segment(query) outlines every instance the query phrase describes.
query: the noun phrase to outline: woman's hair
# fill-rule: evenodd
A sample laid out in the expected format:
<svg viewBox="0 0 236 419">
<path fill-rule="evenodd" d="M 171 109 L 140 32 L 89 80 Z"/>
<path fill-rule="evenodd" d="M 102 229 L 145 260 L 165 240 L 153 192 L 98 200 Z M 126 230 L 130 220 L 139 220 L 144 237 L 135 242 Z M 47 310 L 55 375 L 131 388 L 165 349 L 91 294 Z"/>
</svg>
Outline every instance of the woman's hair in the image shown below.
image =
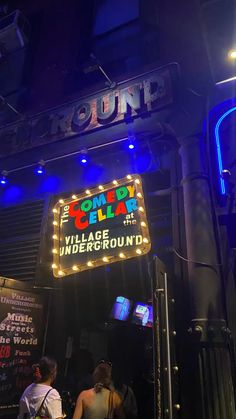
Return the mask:
<svg viewBox="0 0 236 419">
<path fill-rule="evenodd" d="M 111 383 L 111 365 L 110 365 L 106 363 L 101 363 L 103 364 L 99 364 L 95 369 L 93 373 L 93 377 L 94 385 L 95 392 L 99 392 L 104 387 L 109 387 L 109 386 Z"/>
<path fill-rule="evenodd" d="M 47 357 L 44 357 L 40 359 L 39 363 L 33 365 L 32 367 L 34 380 L 36 383 L 40 383 L 46 381 L 50 378 L 53 380 L 55 378 L 57 369 L 57 364 L 55 360 Z"/>
</svg>

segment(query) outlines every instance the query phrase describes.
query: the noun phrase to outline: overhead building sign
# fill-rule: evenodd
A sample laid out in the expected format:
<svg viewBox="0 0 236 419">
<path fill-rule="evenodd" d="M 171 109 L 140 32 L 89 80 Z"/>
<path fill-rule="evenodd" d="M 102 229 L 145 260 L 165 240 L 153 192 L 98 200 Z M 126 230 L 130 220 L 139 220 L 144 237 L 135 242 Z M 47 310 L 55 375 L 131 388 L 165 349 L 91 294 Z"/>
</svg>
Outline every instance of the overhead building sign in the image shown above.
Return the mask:
<svg viewBox="0 0 236 419">
<path fill-rule="evenodd" d="M 53 272 L 55 277 L 60 277 L 84 270 L 146 254 L 151 247 L 141 179 L 139 175 L 129 175 L 121 180 L 117 180 L 105 185 L 99 185 L 96 189 L 87 190 L 82 194 L 65 199 L 60 199 L 53 209 L 54 217 L 54 224 Z"/>
<path fill-rule="evenodd" d="M 48 144 L 56 141 L 68 139 L 74 136 L 93 130 L 101 129 L 106 126 L 124 121 L 127 118 L 136 118 L 162 108 L 173 103 L 173 79 L 176 78 L 176 66 L 173 64 L 142 75 L 126 82 L 119 83 L 114 90 L 105 89 L 94 95 L 83 97 L 75 102 L 68 104 L 23 120 L 0 129 L 0 157 L 32 148 Z"/>
</svg>

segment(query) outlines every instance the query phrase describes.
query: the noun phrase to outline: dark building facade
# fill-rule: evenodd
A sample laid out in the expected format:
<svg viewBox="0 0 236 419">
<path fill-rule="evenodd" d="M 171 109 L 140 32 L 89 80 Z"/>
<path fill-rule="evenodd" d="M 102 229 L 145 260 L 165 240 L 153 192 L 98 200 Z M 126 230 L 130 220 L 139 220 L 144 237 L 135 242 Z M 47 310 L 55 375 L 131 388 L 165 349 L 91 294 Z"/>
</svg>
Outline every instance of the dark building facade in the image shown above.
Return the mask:
<svg viewBox="0 0 236 419">
<path fill-rule="evenodd" d="M 38 353 L 32 353 L 34 339 L 21 347 L 26 351 L 28 345 L 33 357 L 42 352 L 51 354 L 60 362 L 58 385 L 61 390 L 79 391 L 77 380 L 82 377 L 87 362 L 87 372 L 91 372 L 90 355 L 95 363 L 102 357 L 109 358 L 128 375 L 126 379 L 132 382 L 137 399 L 140 419 L 168 417 L 195 418 L 235 418 L 234 379 L 235 374 L 234 343 L 236 332 L 234 323 L 235 287 L 235 152 L 234 129 L 235 117 L 234 64 L 227 59 L 227 53 L 233 46 L 233 1 L 184 1 L 181 5 L 171 0 L 163 2 L 138 0 L 120 1 L 14 1 L 2 4 L 0 27 L 0 92 L 1 96 L 0 129 L 1 208 L 0 213 L 0 266 L 2 303 L 7 305 L 4 292 L 17 289 L 26 300 L 31 292 L 37 323 L 45 322 L 37 342 Z M 55 279 L 52 269 L 55 225 L 52 211 L 59 208 L 57 204 L 96 188 L 96 193 L 103 190 L 106 184 L 131 175 L 140 175 L 142 179 L 151 241 L 151 252 L 131 259 L 116 262 L 80 272 Z M 153 328 L 135 326 L 134 318 L 121 322 L 111 318 L 112 307 L 117 297 L 154 308 Z M 25 370 L 26 380 L 14 390 L 14 381 L 2 388 L 4 402 L 0 410 L 4 417 L 14 409 L 19 392 L 31 377 Z M 8 365 L 7 352 L 3 354 L 3 367 L 13 376 L 17 375 L 14 364 Z M 1 322 L 6 321 L 3 312 Z"/>
</svg>

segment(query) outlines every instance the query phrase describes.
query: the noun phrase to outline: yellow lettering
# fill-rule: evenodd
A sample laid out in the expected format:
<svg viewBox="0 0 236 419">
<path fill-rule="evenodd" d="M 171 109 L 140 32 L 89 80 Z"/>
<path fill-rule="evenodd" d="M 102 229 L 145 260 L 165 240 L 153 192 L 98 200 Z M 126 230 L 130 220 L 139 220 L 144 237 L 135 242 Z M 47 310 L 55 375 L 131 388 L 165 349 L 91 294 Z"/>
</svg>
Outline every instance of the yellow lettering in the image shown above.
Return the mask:
<svg viewBox="0 0 236 419">
<path fill-rule="evenodd" d="M 129 196 L 130 198 L 134 197 L 134 193 L 135 187 L 132 185 L 128 185 L 127 188 L 129 192 Z"/>
<path fill-rule="evenodd" d="M 104 220 L 105 218 L 106 220 L 106 214 L 105 216 L 102 212 L 102 209 L 98 209 L 97 213 L 98 215 L 98 220 L 99 222 Z"/>
</svg>

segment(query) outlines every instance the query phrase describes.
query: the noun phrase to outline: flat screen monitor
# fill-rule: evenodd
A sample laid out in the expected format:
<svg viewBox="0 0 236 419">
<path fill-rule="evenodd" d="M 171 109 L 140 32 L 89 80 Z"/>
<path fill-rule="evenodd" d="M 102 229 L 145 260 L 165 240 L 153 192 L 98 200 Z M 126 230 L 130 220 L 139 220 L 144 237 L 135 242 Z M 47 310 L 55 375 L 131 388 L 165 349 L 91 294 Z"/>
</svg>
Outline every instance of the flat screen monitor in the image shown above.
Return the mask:
<svg viewBox="0 0 236 419">
<path fill-rule="evenodd" d="M 132 305 L 132 301 L 122 296 L 117 296 L 114 304 L 112 308 L 111 314 L 111 318 L 122 321 L 126 321 L 128 318 L 130 314 Z"/>
<path fill-rule="evenodd" d="M 152 327 L 153 323 L 153 307 L 150 305 L 145 304 L 140 302 L 137 302 L 135 305 L 132 317 L 132 323 L 138 325 L 146 327 Z"/>
</svg>

